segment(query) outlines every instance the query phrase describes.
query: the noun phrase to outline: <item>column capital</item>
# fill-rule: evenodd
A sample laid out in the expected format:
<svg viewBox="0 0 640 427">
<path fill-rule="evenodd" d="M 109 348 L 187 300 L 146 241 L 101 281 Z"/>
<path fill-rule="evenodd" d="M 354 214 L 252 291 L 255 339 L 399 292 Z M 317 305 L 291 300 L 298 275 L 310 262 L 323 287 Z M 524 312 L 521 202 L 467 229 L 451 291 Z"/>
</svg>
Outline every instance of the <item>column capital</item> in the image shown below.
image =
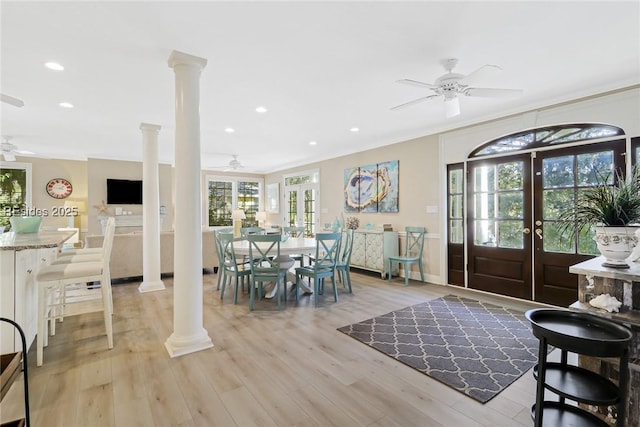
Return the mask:
<svg viewBox="0 0 640 427">
<path fill-rule="evenodd" d="M 196 65 L 200 67 L 200 70 L 204 69 L 207 64 L 207 59 L 202 58 L 175 50 L 171 52 L 169 57 L 168 62 L 169 67 L 174 68 L 178 65 Z"/>
<path fill-rule="evenodd" d="M 140 124 L 140 130 L 145 131 L 153 131 L 158 132 L 161 130 L 161 126 L 159 125 L 152 124 L 143 122 L 143 123 Z"/>
</svg>

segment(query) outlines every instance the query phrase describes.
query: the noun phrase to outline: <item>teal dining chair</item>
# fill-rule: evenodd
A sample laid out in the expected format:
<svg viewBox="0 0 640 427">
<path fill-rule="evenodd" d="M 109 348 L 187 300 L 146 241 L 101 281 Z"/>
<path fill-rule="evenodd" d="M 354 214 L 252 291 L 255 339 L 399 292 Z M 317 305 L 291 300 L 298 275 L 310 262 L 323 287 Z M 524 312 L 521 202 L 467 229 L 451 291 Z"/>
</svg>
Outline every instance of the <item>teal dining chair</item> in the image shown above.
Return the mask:
<svg viewBox="0 0 640 427">
<path fill-rule="evenodd" d="M 423 227 L 411 227 L 409 226 L 405 228 L 406 233 L 405 248 L 404 256 L 390 256 L 388 264 L 388 278 L 390 282 L 392 278 L 392 266 L 394 262 L 404 265 L 405 286 L 408 286 L 409 274 L 409 265 L 418 263 L 421 279 L 424 283 L 423 263 L 422 259 L 426 229 Z"/>
<path fill-rule="evenodd" d="M 341 251 L 336 264 L 336 271 L 339 273 L 338 276 L 344 287 L 348 289 L 349 293 L 352 293 L 351 279 L 350 276 L 350 263 L 353 244 L 354 229 L 347 229 L 342 234 Z"/>
<path fill-rule="evenodd" d="M 314 282 L 314 306 L 318 305 L 319 294 L 323 293 L 325 278 L 331 278 L 335 302 L 339 301 L 335 279 L 336 264 L 340 253 L 341 238 L 342 232 L 336 232 L 334 233 L 320 233 L 316 234 L 316 239 L 315 262 L 307 267 L 299 267 L 295 269 L 296 275 L 296 301 L 299 301 L 300 284 L 303 278 L 306 277 Z"/>
<path fill-rule="evenodd" d="M 269 235 L 251 234 L 246 237 L 249 243 L 249 253 L 251 277 L 249 309 L 251 312 L 254 308 L 256 287 L 258 290 L 258 297 L 261 299 L 264 293 L 263 283 L 268 282 L 273 282 L 276 287 L 276 293 L 278 309 L 282 309 L 281 294 L 282 293 L 286 302 L 286 286 L 283 292 L 280 292 L 282 285 L 286 285 L 285 278 L 286 270 L 281 268 L 280 263 L 280 251 L 281 235 Z"/>
<path fill-rule="evenodd" d="M 303 237 L 305 231 L 304 227 L 290 226 L 284 226 L 283 229 L 283 235 L 288 236 L 288 238 L 294 238 Z M 304 254 L 293 254 L 289 256 L 294 260 L 298 261 L 301 267 L 304 266 Z"/>
<path fill-rule="evenodd" d="M 214 243 L 217 257 L 218 261 L 217 272 L 217 290 L 220 290 L 225 271 L 224 266 L 224 258 L 221 245 L 218 236 L 221 233 L 233 233 L 233 228 L 214 229 Z"/>
<path fill-rule="evenodd" d="M 234 292 L 234 304 L 237 304 L 239 288 L 244 285 L 245 282 L 251 274 L 250 266 L 245 261 L 238 261 L 234 249 L 234 237 L 233 233 L 218 233 L 217 237 L 219 242 L 223 261 L 223 272 L 220 299 L 223 299 L 226 286 L 230 285 L 233 277 L 235 287 Z"/>
<path fill-rule="evenodd" d="M 245 238 L 249 235 L 256 234 L 265 234 L 265 230 L 261 227 L 242 227 L 240 231 L 241 231 L 241 235 L 244 239 Z"/>
</svg>

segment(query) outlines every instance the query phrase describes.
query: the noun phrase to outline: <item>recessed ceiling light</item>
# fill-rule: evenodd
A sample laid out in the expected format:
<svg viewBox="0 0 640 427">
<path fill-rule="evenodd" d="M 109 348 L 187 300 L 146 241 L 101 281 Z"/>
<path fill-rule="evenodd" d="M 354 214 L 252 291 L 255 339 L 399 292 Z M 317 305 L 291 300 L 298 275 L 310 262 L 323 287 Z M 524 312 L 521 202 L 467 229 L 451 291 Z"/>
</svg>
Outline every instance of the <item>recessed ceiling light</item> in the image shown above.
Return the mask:
<svg viewBox="0 0 640 427">
<path fill-rule="evenodd" d="M 316 141 L 310 141 L 309 144 L 310 145 L 314 146 L 318 144 L 317 143 Z"/>
<path fill-rule="evenodd" d="M 351 130 L 349 131 L 354 132 L 359 132 L 360 129 L 357 127 L 353 127 L 349 129 Z"/>
<path fill-rule="evenodd" d="M 261 113 L 266 113 L 268 111 L 264 106 L 260 106 L 256 108 L 256 112 Z"/>
<path fill-rule="evenodd" d="M 61 64 L 54 62 L 46 62 L 44 65 L 51 70 L 60 71 L 64 70 L 64 68 Z"/>
<path fill-rule="evenodd" d="M 74 107 L 73 104 L 72 104 L 68 102 L 60 102 L 59 105 L 60 107 L 67 108 L 72 108 Z"/>
<path fill-rule="evenodd" d="M 226 129 L 225 127 L 225 132 L 230 133 L 234 133 L 235 131 L 235 129 L 228 127 Z"/>
</svg>

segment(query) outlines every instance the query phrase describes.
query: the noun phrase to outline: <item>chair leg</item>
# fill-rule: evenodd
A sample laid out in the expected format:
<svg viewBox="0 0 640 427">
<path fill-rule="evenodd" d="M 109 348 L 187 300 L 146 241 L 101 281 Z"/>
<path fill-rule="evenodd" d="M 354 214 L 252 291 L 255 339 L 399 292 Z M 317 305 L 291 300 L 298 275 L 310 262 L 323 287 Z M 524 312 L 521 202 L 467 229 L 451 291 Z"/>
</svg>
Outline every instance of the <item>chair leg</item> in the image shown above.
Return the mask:
<svg viewBox="0 0 640 427">
<path fill-rule="evenodd" d="M 317 307 L 318 306 L 318 302 L 320 286 L 320 279 L 316 278 L 314 278 L 314 298 L 315 296 L 314 302 L 314 306 Z"/>
<path fill-rule="evenodd" d="M 112 316 L 110 311 L 109 298 L 109 291 L 110 283 L 107 282 L 108 275 L 104 275 L 101 282 L 101 290 L 103 301 L 103 306 L 105 326 L 108 342 L 108 348 L 111 349 L 114 347 L 113 340 Z"/>
<path fill-rule="evenodd" d="M 47 324 L 46 313 L 45 294 L 46 294 L 44 286 L 42 284 L 38 284 L 38 309 L 37 340 L 37 366 L 42 366 L 43 362 L 43 358 L 44 336 L 47 328 L 44 326 Z"/>
<path fill-rule="evenodd" d="M 421 281 L 423 282 L 425 281 L 424 278 L 423 267 L 422 262 L 420 259 L 419 264 L 418 262 L 421 277 Z"/>
<path fill-rule="evenodd" d="M 408 286 L 409 282 L 409 263 L 405 262 L 404 264 L 405 276 L 405 286 Z"/>
<path fill-rule="evenodd" d="M 352 293 L 352 287 L 351 283 L 349 267 L 347 267 L 344 272 L 345 278 L 345 280 L 348 286 L 348 289 L 349 293 Z"/>
<path fill-rule="evenodd" d="M 220 299 L 222 300 L 224 296 L 224 294 L 226 287 L 227 283 L 227 279 L 225 278 L 222 282 L 220 292 Z"/>
<path fill-rule="evenodd" d="M 241 287 L 244 282 L 244 278 L 242 281 L 242 283 L 236 275 L 236 277 L 234 291 L 234 298 L 233 303 L 236 304 L 237 304 L 238 296 L 238 289 L 240 285 Z"/>
<path fill-rule="evenodd" d="M 335 278 L 335 274 L 331 276 L 332 285 L 333 287 L 334 297 L 334 301 L 337 302 L 338 300 L 338 293 L 337 286 Z"/>
<path fill-rule="evenodd" d="M 249 302 L 249 310 L 252 311 L 254 307 L 255 291 L 256 282 L 252 280 L 250 284 L 250 288 L 249 291 L 250 295 Z"/>
<path fill-rule="evenodd" d="M 391 282 L 392 278 L 392 262 L 394 261 L 389 260 L 388 278 L 388 281 Z"/>
</svg>

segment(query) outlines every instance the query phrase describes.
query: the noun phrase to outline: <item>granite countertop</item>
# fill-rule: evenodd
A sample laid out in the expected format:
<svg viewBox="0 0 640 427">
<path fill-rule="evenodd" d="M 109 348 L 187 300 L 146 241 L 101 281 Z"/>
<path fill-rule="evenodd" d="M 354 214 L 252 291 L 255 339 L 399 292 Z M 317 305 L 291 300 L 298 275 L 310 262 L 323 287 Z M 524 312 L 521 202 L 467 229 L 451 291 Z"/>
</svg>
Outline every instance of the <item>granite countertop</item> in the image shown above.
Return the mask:
<svg viewBox="0 0 640 427">
<path fill-rule="evenodd" d="M 636 282 L 640 281 L 640 262 L 628 262 L 631 268 L 613 268 L 601 266 L 604 261 L 605 263 L 605 258 L 601 256 L 570 266 L 569 268 L 569 272 L 577 274 L 589 275 L 614 279 Z"/>
<path fill-rule="evenodd" d="M 73 236 L 76 233 L 72 231 L 42 231 L 38 233 L 33 233 L 17 234 L 13 232 L 8 232 L 0 234 L 0 250 L 18 250 L 33 249 L 57 247 L 62 245 L 67 240 Z"/>
</svg>

